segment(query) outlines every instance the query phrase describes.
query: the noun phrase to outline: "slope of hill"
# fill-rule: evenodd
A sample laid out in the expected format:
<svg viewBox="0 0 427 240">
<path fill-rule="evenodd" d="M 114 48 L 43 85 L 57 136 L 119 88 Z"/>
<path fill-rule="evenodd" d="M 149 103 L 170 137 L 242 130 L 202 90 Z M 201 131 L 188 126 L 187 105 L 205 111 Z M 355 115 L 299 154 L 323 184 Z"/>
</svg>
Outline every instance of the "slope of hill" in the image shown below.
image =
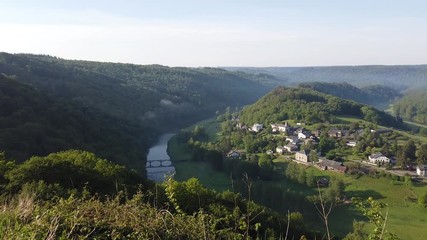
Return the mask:
<svg viewBox="0 0 427 240">
<path fill-rule="evenodd" d="M 393 104 L 393 108 L 395 115 L 402 117 L 406 120 L 413 121 L 424 124 L 427 124 L 427 90 L 421 90 L 417 91 L 408 92 L 404 97 L 397 101 Z"/>
<path fill-rule="evenodd" d="M 243 71 L 250 73 L 260 73 L 269 74 L 277 77 L 290 83 L 313 82 L 343 82 L 350 83 L 358 87 L 364 87 L 372 85 L 384 85 L 400 89 L 407 88 L 414 89 L 427 86 L 427 65 L 398 65 L 394 66 L 372 65 L 368 65 L 366 66 L 341 66 L 319 67 L 269 67 L 261 68 L 239 67 L 226 67 L 223 69 Z"/>
<path fill-rule="evenodd" d="M 390 87 L 379 85 L 373 85 L 366 87 L 362 88 L 358 88 L 350 84 L 346 83 L 339 83 L 317 82 L 311 82 L 309 83 L 303 83 L 299 84 L 299 87 L 307 88 L 311 89 L 328 94 L 336 96 L 340 98 L 352 100 L 361 103 L 373 106 L 379 109 L 385 109 L 397 98 L 401 96 L 398 90 Z"/>
<path fill-rule="evenodd" d="M 97 152 L 100 156 L 111 159 L 116 162 L 128 165 L 140 170 L 145 166 L 144 156 L 148 147 L 148 142 L 141 141 L 141 137 L 154 138 L 155 131 L 143 130 L 137 122 L 128 120 L 126 121 L 90 108 L 84 107 L 74 101 L 53 98 L 44 92 L 10 78 L 0 75 L 0 150 L 6 152 L 7 156 L 20 162 L 34 155 L 44 156 L 50 153 L 74 148 Z"/>
<path fill-rule="evenodd" d="M 266 124 L 291 119 L 303 121 L 310 123 L 333 121 L 333 117 L 337 115 L 351 115 L 359 117 L 371 122 L 389 126 L 400 126 L 401 122 L 397 120 L 393 117 L 372 107 L 357 103 L 353 101 L 346 100 L 309 89 L 305 88 L 290 88 L 278 87 L 268 94 L 252 105 L 244 108 L 240 116 L 241 121 L 247 124 L 262 123 Z"/>
<path fill-rule="evenodd" d="M 2 78 L 4 89 L 12 87 L 16 95 L 10 95 L 11 90 L 3 90 L 2 97 L 2 116 L 9 123 L 1 125 L 0 130 L 11 139 L 4 139 L 0 149 L 20 160 L 35 154 L 39 155 L 70 148 L 79 148 L 92 151 L 101 156 L 132 167 L 145 166 L 145 156 L 150 145 L 154 143 L 158 134 L 176 129 L 214 115 L 217 110 L 221 111 L 228 107 L 239 107 L 253 102 L 266 93 L 277 79 L 267 75 L 254 75 L 209 68 L 173 68 L 155 65 L 147 66 L 128 64 L 108 63 L 66 60 L 48 56 L 0 53 L 0 74 L 12 77 L 13 81 Z M 33 129 L 47 129 L 35 139 L 33 137 L 23 140 Z M 11 132 L 18 131 L 23 126 L 27 126 L 22 135 Z M 36 121 L 38 126 L 34 128 L 27 125 Z M 17 106 L 10 105 L 10 101 L 18 101 Z M 16 99 L 24 99 L 29 101 L 20 102 Z M 27 116 L 19 112 L 28 111 Z"/>
</svg>

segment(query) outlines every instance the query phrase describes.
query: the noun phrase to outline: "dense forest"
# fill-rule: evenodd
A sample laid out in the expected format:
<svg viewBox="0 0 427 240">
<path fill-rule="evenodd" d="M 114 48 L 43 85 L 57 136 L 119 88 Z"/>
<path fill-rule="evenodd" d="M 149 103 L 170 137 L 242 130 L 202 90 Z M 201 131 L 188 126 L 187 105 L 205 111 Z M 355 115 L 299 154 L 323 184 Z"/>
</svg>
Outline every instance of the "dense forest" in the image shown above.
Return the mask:
<svg viewBox="0 0 427 240">
<path fill-rule="evenodd" d="M 401 121 L 381 111 L 376 110 L 375 108 L 360 104 L 353 101 L 346 100 L 309 89 L 305 88 L 290 88 L 278 87 L 258 101 L 254 104 L 244 108 L 240 115 L 240 119 L 243 123 L 251 125 L 257 123 L 268 124 L 285 120 L 292 119 L 308 123 L 329 122 L 333 122 L 336 115 L 349 115 L 361 118 L 374 123 L 388 126 L 401 127 Z"/>
<path fill-rule="evenodd" d="M 160 133 L 175 130 L 199 120 L 212 116 L 228 107 L 239 107 L 255 101 L 276 84 L 277 78 L 265 74 L 254 75 L 209 68 L 173 68 L 156 65 L 144 66 L 139 65 L 66 60 L 42 55 L 14 54 L 0 53 L 1 94 L 0 99 L 0 133 L 2 137 L 0 141 L 0 150 L 4 150 L 8 156 L 21 161 L 33 155 L 47 155 L 48 153 L 73 148 L 88 150 L 114 161 L 143 171 L 148 148 Z"/>
<path fill-rule="evenodd" d="M 48 94 L 38 90 L 33 87 L 0 75 L 0 149 L 6 152 L 7 156 L 20 162 L 34 155 L 44 156 L 50 153 L 74 148 L 97 152 L 100 156 L 108 158 L 122 164 L 126 164 L 136 169 L 143 170 L 145 165 L 141 156 L 145 156 L 149 143 L 141 140 L 141 135 L 150 138 L 154 138 L 155 131 L 143 131 L 137 122 L 129 120 L 125 121 L 114 116 L 106 114 L 92 108 L 85 107 L 75 102 L 52 97 Z"/>
<path fill-rule="evenodd" d="M 414 91 L 407 93 L 404 97 L 397 101 L 393 105 L 393 109 L 395 114 L 407 120 L 416 122 L 424 124 L 427 124 L 427 90 L 421 90 L 419 91 Z"/>
<path fill-rule="evenodd" d="M 268 67 L 258 68 L 252 67 L 225 67 L 224 69 L 241 71 L 251 73 L 257 74 L 261 73 L 275 76 L 291 84 L 296 84 L 304 82 L 344 82 L 349 83 L 358 87 L 364 87 L 378 84 L 400 89 L 406 89 L 404 88 L 415 89 L 427 86 L 427 65 L 397 65 L 393 66 L 375 65 L 368 65 L 364 66 L 337 66 L 315 67 Z"/>
<path fill-rule="evenodd" d="M 401 96 L 400 92 L 393 88 L 381 85 L 371 85 L 367 87 L 358 88 L 348 83 L 344 83 L 312 82 L 307 83 L 303 83 L 299 84 L 299 87 L 307 88 L 311 89 L 328 94 L 336 96 L 340 98 L 352 100 L 361 103 L 373 106 L 377 108 L 386 108 L 397 98 Z"/>
</svg>

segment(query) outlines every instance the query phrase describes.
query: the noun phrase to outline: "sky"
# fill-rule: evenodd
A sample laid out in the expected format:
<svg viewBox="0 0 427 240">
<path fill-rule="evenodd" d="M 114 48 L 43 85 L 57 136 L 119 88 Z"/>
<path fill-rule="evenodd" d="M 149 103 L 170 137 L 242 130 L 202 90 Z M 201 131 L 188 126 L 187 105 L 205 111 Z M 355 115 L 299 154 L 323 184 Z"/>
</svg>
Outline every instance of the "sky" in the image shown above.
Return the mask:
<svg viewBox="0 0 427 240">
<path fill-rule="evenodd" d="M 386 65 L 427 64 L 427 0 L 291 0 L 158 0 L 152 1 L 138 0 L 125 0 L 119 1 L 101 0 L 0 0 L 0 52 L 46 54 L 68 59 L 75 59 L 142 64 L 158 64 L 170 66 L 198 67 L 203 66 L 252 66 L 256 67 L 279 66 L 321 66 L 344 65 L 368 65 L 375 64 Z"/>
</svg>

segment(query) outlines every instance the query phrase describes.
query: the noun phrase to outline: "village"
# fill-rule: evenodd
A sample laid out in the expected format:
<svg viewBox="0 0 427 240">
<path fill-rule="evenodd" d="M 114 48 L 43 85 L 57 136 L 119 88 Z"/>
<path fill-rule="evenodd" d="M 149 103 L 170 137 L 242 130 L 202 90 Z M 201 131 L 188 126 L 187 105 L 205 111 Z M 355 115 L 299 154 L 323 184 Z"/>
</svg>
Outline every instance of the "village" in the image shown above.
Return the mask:
<svg viewBox="0 0 427 240">
<path fill-rule="evenodd" d="M 267 135 L 279 140 L 274 149 L 264 149 L 266 154 L 277 157 L 283 156 L 287 159 L 299 164 L 313 166 L 322 170 L 334 171 L 340 173 L 346 173 L 349 169 L 349 163 L 357 163 L 362 171 L 366 173 L 379 170 L 400 176 L 410 176 L 415 179 L 424 178 L 427 176 L 427 165 L 408 163 L 405 167 L 396 166 L 397 161 L 395 156 L 389 152 L 385 153 L 381 152 L 381 148 L 368 148 L 369 154 L 363 151 L 366 157 L 361 157 L 358 159 L 343 157 L 336 159 L 328 159 L 328 155 L 321 152 L 319 146 L 322 136 L 327 139 L 334 142 L 334 148 L 340 147 L 345 149 L 353 155 L 360 156 L 362 152 L 358 153 L 358 140 L 362 138 L 365 134 L 370 134 L 374 140 L 379 138 L 386 139 L 392 134 L 396 134 L 393 130 L 384 128 L 371 128 L 367 129 L 359 128 L 348 129 L 331 127 L 327 129 L 319 129 L 309 130 L 309 128 L 304 122 L 296 122 L 294 127 L 287 122 L 281 123 L 272 123 L 266 126 L 260 123 L 256 123 L 251 126 L 247 126 L 239 121 L 238 117 L 232 119 L 238 123 L 234 126 L 240 131 L 243 131 L 256 137 L 259 136 L 265 137 Z M 236 158 L 245 153 L 245 150 L 231 150 L 226 157 Z"/>
</svg>

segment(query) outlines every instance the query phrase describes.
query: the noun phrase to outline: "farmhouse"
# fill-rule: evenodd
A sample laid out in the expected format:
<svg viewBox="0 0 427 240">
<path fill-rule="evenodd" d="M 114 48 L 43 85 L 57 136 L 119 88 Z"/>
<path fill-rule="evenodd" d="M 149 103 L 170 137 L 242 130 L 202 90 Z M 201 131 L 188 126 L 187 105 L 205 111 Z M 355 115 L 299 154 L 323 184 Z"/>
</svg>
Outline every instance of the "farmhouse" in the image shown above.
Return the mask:
<svg viewBox="0 0 427 240">
<path fill-rule="evenodd" d="M 381 153 L 378 152 L 378 153 L 371 154 L 368 158 L 370 163 L 376 164 L 380 164 L 389 163 L 390 161 L 390 159 L 385 156 Z"/>
<path fill-rule="evenodd" d="M 343 164 L 343 163 L 327 159 L 319 159 L 319 162 L 318 167 L 323 170 L 329 170 L 336 171 L 342 173 L 344 173 L 347 169 Z"/>
<path fill-rule="evenodd" d="M 427 177 L 427 165 L 419 165 L 416 167 L 416 171 L 418 175 L 423 177 Z"/>
</svg>

